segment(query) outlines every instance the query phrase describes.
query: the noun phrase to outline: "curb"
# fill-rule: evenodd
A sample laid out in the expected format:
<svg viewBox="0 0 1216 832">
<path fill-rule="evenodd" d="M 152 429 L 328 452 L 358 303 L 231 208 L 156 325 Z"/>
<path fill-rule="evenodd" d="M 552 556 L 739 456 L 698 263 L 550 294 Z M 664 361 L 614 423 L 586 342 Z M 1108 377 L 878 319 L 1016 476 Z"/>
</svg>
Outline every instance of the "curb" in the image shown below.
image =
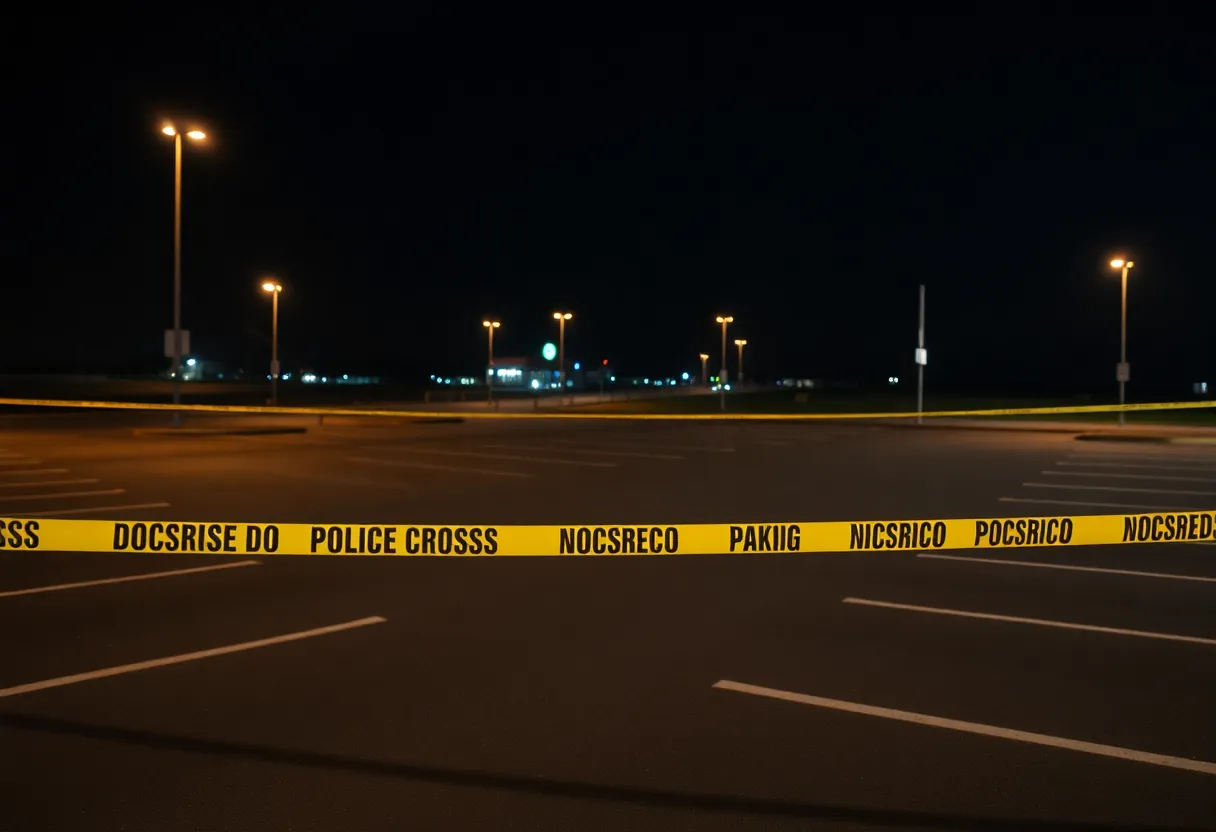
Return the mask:
<svg viewBox="0 0 1216 832">
<path fill-rule="evenodd" d="M 306 433 L 308 429 L 304 427 L 268 427 L 264 428 L 238 428 L 234 429 L 214 428 L 162 428 L 134 429 L 132 432 L 134 436 L 174 437 L 225 436 L 264 435 L 285 434 L 299 434 Z"/>
</svg>

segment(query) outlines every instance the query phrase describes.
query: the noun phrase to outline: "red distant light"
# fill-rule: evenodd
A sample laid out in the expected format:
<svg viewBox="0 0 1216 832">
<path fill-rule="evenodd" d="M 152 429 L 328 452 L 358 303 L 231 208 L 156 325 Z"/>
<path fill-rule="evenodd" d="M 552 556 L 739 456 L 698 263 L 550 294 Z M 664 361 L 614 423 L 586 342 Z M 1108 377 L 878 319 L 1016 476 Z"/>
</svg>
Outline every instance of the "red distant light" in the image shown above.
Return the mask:
<svg viewBox="0 0 1216 832">
<path fill-rule="evenodd" d="M 602 361 L 602 365 L 606 366 L 608 365 L 608 361 L 609 360 L 605 359 Z"/>
</svg>

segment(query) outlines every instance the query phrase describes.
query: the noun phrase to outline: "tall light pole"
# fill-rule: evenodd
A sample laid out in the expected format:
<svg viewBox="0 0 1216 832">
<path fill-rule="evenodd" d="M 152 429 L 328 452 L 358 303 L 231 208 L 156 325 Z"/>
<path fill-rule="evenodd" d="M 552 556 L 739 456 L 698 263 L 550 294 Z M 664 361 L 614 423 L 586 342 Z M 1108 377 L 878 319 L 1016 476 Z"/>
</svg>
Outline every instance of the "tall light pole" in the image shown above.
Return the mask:
<svg viewBox="0 0 1216 832">
<path fill-rule="evenodd" d="M 566 391 L 565 367 L 564 358 L 564 330 L 566 322 L 573 318 L 572 313 L 566 312 L 555 312 L 552 317 L 559 321 L 559 378 L 561 394 L 564 398 Z"/>
<path fill-rule="evenodd" d="M 702 352 L 699 356 L 701 363 L 701 381 L 702 385 L 706 385 L 708 382 L 707 367 L 707 363 L 710 356 Z"/>
<path fill-rule="evenodd" d="M 282 285 L 270 279 L 262 284 L 262 290 L 272 295 L 272 355 L 270 372 L 271 378 L 271 406 L 277 406 L 277 381 L 280 374 L 280 366 L 277 354 L 278 328 L 278 318 L 279 296 L 282 290 Z"/>
<path fill-rule="evenodd" d="M 493 339 L 494 331 L 502 325 L 499 321 L 483 320 L 482 326 L 486 328 L 488 336 L 488 347 L 489 369 L 487 379 L 487 402 L 492 404 L 493 398 L 494 360 Z"/>
<path fill-rule="evenodd" d="M 742 385 L 744 376 L 743 375 L 743 351 L 748 342 L 744 339 L 736 339 L 733 343 L 737 346 L 738 352 L 737 375 L 737 383 Z"/>
<path fill-rule="evenodd" d="M 1127 284 L 1129 272 L 1134 266 L 1133 261 L 1116 258 L 1109 263 L 1113 269 L 1121 270 L 1121 333 L 1120 360 L 1117 370 L 1117 377 L 1119 389 L 1119 404 L 1123 405 L 1125 401 L 1125 386 L 1130 376 L 1130 371 L 1126 355 L 1127 329 Z M 1125 421 L 1125 414 L 1121 409 L 1118 414 L 1118 424 L 1123 425 Z"/>
<path fill-rule="evenodd" d="M 727 348 L 727 326 L 734 321 L 733 316 L 717 316 L 715 319 L 717 323 L 721 324 L 722 331 L 721 340 L 721 369 L 719 381 L 720 399 L 721 410 L 725 411 L 726 407 L 725 400 L 725 386 L 727 382 L 726 356 Z"/>
<path fill-rule="evenodd" d="M 181 207 L 182 135 L 173 124 L 167 123 L 162 128 L 162 133 L 173 138 L 175 147 L 174 190 L 174 298 L 173 375 L 173 404 L 180 405 L 181 360 L 182 356 L 181 317 Z M 190 130 L 184 135 L 193 141 L 200 141 L 206 139 L 206 134 L 199 130 Z M 175 412 L 173 416 L 173 424 L 178 427 L 181 423 L 181 412 Z"/>
</svg>

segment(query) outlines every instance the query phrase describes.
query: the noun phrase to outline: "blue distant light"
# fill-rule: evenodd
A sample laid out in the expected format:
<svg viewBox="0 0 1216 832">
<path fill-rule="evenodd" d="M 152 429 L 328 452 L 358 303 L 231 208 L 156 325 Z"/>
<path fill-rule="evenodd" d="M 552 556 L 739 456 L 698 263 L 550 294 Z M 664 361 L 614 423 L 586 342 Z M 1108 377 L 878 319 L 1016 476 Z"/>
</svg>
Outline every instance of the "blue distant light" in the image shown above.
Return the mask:
<svg viewBox="0 0 1216 832">
<path fill-rule="evenodd" d="M 688 381 L 690 377 L 690 376 L 688 372 L 683 372 L 681 376 L 681 380 Z"/>
</svg>

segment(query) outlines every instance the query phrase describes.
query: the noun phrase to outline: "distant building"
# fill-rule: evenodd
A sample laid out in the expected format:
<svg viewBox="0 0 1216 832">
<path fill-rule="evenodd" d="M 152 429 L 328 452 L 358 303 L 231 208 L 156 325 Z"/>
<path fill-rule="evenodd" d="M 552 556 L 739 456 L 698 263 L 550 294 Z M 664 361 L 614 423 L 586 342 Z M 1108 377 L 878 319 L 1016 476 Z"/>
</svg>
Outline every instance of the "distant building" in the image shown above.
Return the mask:
<svg viewBox="0 0 1216 832">
<path fill-rule="evenodd" d="M 496 357 L 492 366 L 486 367 L 486 377 L 495 388 L 524 391 L 530 390 L 537 391 L 559 389 L 560 377 L 556 362 L 539 358 L 523 357 Z M 575 371 L 568 365 L 566 375 L 567 387 L 580 387 L 581 372 Z"/>
</svg>

